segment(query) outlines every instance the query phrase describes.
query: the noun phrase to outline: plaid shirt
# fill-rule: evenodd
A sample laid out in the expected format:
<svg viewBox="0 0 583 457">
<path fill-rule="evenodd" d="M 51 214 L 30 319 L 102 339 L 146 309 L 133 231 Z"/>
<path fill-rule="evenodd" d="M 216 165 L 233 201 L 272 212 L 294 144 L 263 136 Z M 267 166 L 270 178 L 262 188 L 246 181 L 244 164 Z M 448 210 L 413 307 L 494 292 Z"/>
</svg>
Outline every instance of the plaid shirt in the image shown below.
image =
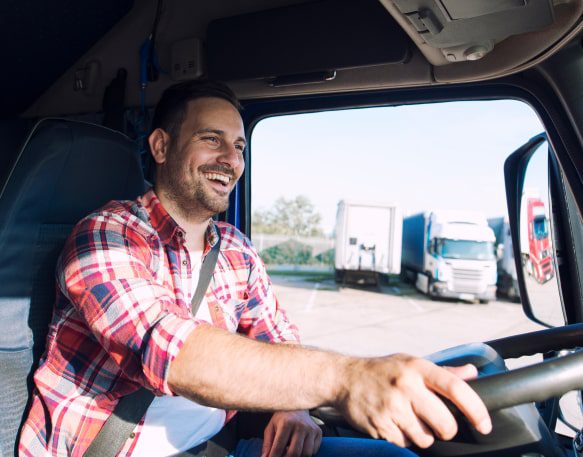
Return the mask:
<svg viewBox="0 0 583 457">
<path fill-rule="evenodd" d="M 144 386 L 158 395 L 172 395 L 167 379 L 169 366 L 190 333 L 199 325 L 210 325 L 192 317 L 190 311 L 191 291 L 189 287 L 192 272 L 189 254 L 184 242 L 184 232 L 163 208 L 151 189 L 135 201 L 111 202 L 76 225 L 64 248 L 57 266 L 57 299 L 47 341 L 47 350 L 34 377 L 35 386 L 31 409 L 22 431 L 19 447 L 20 456 L 82 456 L 115 407 L 119 398 Z M 297 330 L 279 307 L 263 264 L 248 238 L 230 224 L 216 222 L 208 225 L 204 256 L 217 241 L 216 229 L 221 232 L 221 246 L 213 278 L 205 296 L 214 326 L 243 334 L 254 339 L 271 342 L 298 342 Z M 140 431 L 140 424 L 133 439 L 129 439 L 118 456 L 130 456 Z"/>
</svg>

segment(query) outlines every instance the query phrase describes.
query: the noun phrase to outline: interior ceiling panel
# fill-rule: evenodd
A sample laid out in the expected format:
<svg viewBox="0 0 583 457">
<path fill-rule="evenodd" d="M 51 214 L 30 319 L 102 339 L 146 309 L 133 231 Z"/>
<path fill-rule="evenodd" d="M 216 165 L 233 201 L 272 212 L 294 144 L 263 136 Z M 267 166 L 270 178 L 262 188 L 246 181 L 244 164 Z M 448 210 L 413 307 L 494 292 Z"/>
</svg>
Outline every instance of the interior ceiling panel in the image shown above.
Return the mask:
<svg viewBox="0 0 583 457">
<path fill-rule="evenodd" d="M 271 71 L 253 75 L 223 75 L 242 98 L 259 98 L 318 93 L 416 86 L 482 80 L 503 76 L 525 69 L 559 49 L 566 40 L 583 27 L 582 16 L 583 0 L 378 0 L 414 43 L 409 45 L 410 57 L 400 64 L 373 64 L 360 62 L 338 70 L 335 78 L 301 80 L 301 85 L 287 86 L 269 76 Z M 9 33 L 3 30 L 4 41 L 25 23 L 30 30 L 38 22 L 41 31 L 50 28 L 53 34 L 39 53 L 36 42 L 45 39 L 39 33 L 24 52 L 10 52 L 11 64 L 16 54 L 23 56 L 40 55 L 54 65 L 49 48 L 71 48 L 70 42 L 83 51 L 69 52 L 69 65 L 59 62 L 59 71 L 53 71 L 49 79 L 44 67 L 41 75 L 31 75 L 37 63 L 24 58 L 25 71 L 17 71 L 11 66 L 12 77 L 4 80 L 5 87 L 18 88 L 10 96 L 10 106 L 5 102 L 0 112 L 32 118 L 46 116 L 98 112 L 102 110 L 104 90 L 122 67 L 127 71 L 126 107 L 139 107 L 141 102 L 139 49 L 151 32 L 158 0 L 143 0 L 116 10 L 122 0 L 85 0 L 82 13 L 75 9 L 79 16 L 89 18 L 74 24 L 75 31 L 69 33 L 56 44 L 54 36 L 60 37 L 59 29 L 69 29 L 76 20 L 74 15 L 59 13 L 58 26 L 42 24 L 42 14 L 52 18 L 48 6 L 33 4 L 33 0 L 9 0 L 10 6 L 0 5 L 0 12 L 18 7 L 20 16 L 13 12 L 0 17 L 0 23 L 16 22 Z M 281 8 L 324 2 L 320 0 L 164 0 L 156 42 L 156 53 L 162 70 L 158 78 L 149 82 L 143 98 L 147 106 L 154 105 L 164 89 L 178 79 L 171 70 L 192 62 L 202 73 L 209 70 L 204 49 L 209 49 L 207 30 L 211 22 L 225 18 Z M 413 22 L 396 6 L 421 2 L 438 9 L 435 17 L 445 14 L 444 23 L 459 21 L 476 24 L 500 14 L 505 14 L 503 27 L 512 27 L 517 20 L 520 30 L 511 29 L 509 38 L 494 38 L 494 48 L 479 60 L 447 61 L 442 48 L 431 46 L 416 29 Z M 92 91 L 73 91 L 76 72 L 94 61 L 99 63 L 99 76 L 93 79 Z M 530 8 L 543 8 L 552 4 L 552 24 L 547 26 L 549 15 L 537 15 L 536 21 L 525 21 L 517 11 L 524 12 Z M 94 12 L 97 4 L 101 13 L 108 8 L 116 12 L 98 33 L 96 26 L 103 21 L 103 16 Z M 488 31 L 483 27 L 471 26 L 461 37 L 465 45 L 470 34 Z M 185 55 L 175 56 L 174 50 L 183 44 L 195 43 Z M 94 28 L 93 41 L 86 37 L 84 46 L 71 36 L 89 34 Z M 109 32 L 105 32 L 130 8 L 131 12 Z M 377 44 L 382 47 L 394 45 L 391 39 L 382 38 Z M 25 9 L 33 11 L 37 20 L 26 19 Z M 41 79 L 43 90 L 33 84 L 32 77 Z M 456 47 L 456 33 L 445 40 Z M 302 32 L 303 21 L 296 21 L 298 30 Z M 339 68 L 347 65 L 341 62 L 330 65 Z M 510 29 L 505 28 L 499 36 L 505 36 Z M 535 22 L 538 30 L 528 32 Z M 272 53 L 286 54 L 276 49 Z M 225 58 L 226 52 L 221 52 L 220 57 Z M 350 29 L 345 35 L 352 37 Z M 52 3 L 50 9 L 58 10 Z M 425 15 L 419 14 L 430 24 Z M 358 0 L 350 0 L 359 6 Z"/>
<path fill-rule="evenodd" d="M 496 43 L 511 36 L 543 29 L 553 23 L 553 9 L 551 0 L 480 0 L 394 0 L 394 2 L 426 43 L 433 47 L 441 49 L 448 62 L 459 62 L 469 60 L 477 60 L 491 51 Z"/>
<path fill-rule="evenodd" d="M 0 76 L 0 85 L 2 92 L 0 108 L 0 118 L 10 117 L 21 112 L 35 100 L 63 73 L 116 23 L 131 10 L 134 0 L 53 0 L 49 1 L 27 0 L 5 0 L 0 3 L 0 44 L 3 66 Z"/>
</svg>

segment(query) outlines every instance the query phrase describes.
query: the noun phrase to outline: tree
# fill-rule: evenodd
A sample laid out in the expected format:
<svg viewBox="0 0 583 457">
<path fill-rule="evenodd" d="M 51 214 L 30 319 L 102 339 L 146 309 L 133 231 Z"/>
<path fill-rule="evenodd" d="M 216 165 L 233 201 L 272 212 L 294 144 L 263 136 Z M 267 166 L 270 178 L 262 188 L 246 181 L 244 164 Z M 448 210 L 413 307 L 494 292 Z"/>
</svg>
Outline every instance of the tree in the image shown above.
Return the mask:
<svg viewBox="0 0 583 457">
<path fill-rule="evenodd" d="M 315 210 L 314 206 L 306 196 L 300 195 L 288 200 L 282 196 L 278 198 L 271 209 L 262 211 L 258 210 L 253 213 L 252 224 L 253 233 L 278 234 L 296 236 L 322 236 L 323 232 L 320 226 L 321 220 L 321 215 Z"/>
</svg>

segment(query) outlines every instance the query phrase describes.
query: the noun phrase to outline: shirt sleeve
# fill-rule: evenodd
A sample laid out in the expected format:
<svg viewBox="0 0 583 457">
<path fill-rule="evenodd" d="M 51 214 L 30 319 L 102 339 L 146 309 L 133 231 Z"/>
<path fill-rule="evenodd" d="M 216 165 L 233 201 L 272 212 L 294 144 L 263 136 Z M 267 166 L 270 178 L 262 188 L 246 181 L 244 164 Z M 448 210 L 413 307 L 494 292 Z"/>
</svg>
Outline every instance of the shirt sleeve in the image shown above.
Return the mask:
<svg viewBox="0 0 583 457">
<path fill-rule="evenodd" d="M 281 308 L 274 293 L 271 281 L 267 273 L 263 262 L 249 240 L 246 239 L 248 246 L 247 252 L 249 265 L 248 292 L 249 299 L 240 320 L 240 330 L 249 337 L 257 340 L 275 343 L 300 343 L 298 328 L 290 322 L 285 311 Z"/>
<path fill-rule="evenodd" d="M 156 254 L 150 245 L 146 234 L 117 214 L 99 214 L 85 219 L 77 226 L 66 244 L 57 269 L 57 278 L 60 289 L 70 301 L 99 343 L 113 360 L 130 379 L 157 393 L 172 395 L 167 380 L 169 367 L 193 329 L 203 323 L 186 316 L 179 316 L 171 311 L 175 306 L 172 293 L 157 282 L 152 266 L 156 261 Z"/>
</svg>

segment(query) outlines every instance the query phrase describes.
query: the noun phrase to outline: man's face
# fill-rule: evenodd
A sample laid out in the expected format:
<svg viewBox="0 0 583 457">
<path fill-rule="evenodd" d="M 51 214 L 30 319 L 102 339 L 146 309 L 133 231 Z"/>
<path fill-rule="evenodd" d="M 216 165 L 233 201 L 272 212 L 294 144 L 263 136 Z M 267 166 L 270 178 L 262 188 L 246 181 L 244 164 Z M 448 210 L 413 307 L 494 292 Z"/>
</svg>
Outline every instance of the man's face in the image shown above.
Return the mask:
<svg viewBox="0 0 583 457">
<path fill-rule="evenodd" d="M 244 170 L 243 152 L 245 147 L 245 140 L 243 122 L 236 108 L 224 99 L 208 97 L 195 100 L 188 104 L 185 117 L 177 138 L 172 138 L 163 162 L 158 161 L 158 188 L 169 197 L 186 216 L 197 214 L 203 219 L 228 209 L 229 195 Z"/>
</svg>

